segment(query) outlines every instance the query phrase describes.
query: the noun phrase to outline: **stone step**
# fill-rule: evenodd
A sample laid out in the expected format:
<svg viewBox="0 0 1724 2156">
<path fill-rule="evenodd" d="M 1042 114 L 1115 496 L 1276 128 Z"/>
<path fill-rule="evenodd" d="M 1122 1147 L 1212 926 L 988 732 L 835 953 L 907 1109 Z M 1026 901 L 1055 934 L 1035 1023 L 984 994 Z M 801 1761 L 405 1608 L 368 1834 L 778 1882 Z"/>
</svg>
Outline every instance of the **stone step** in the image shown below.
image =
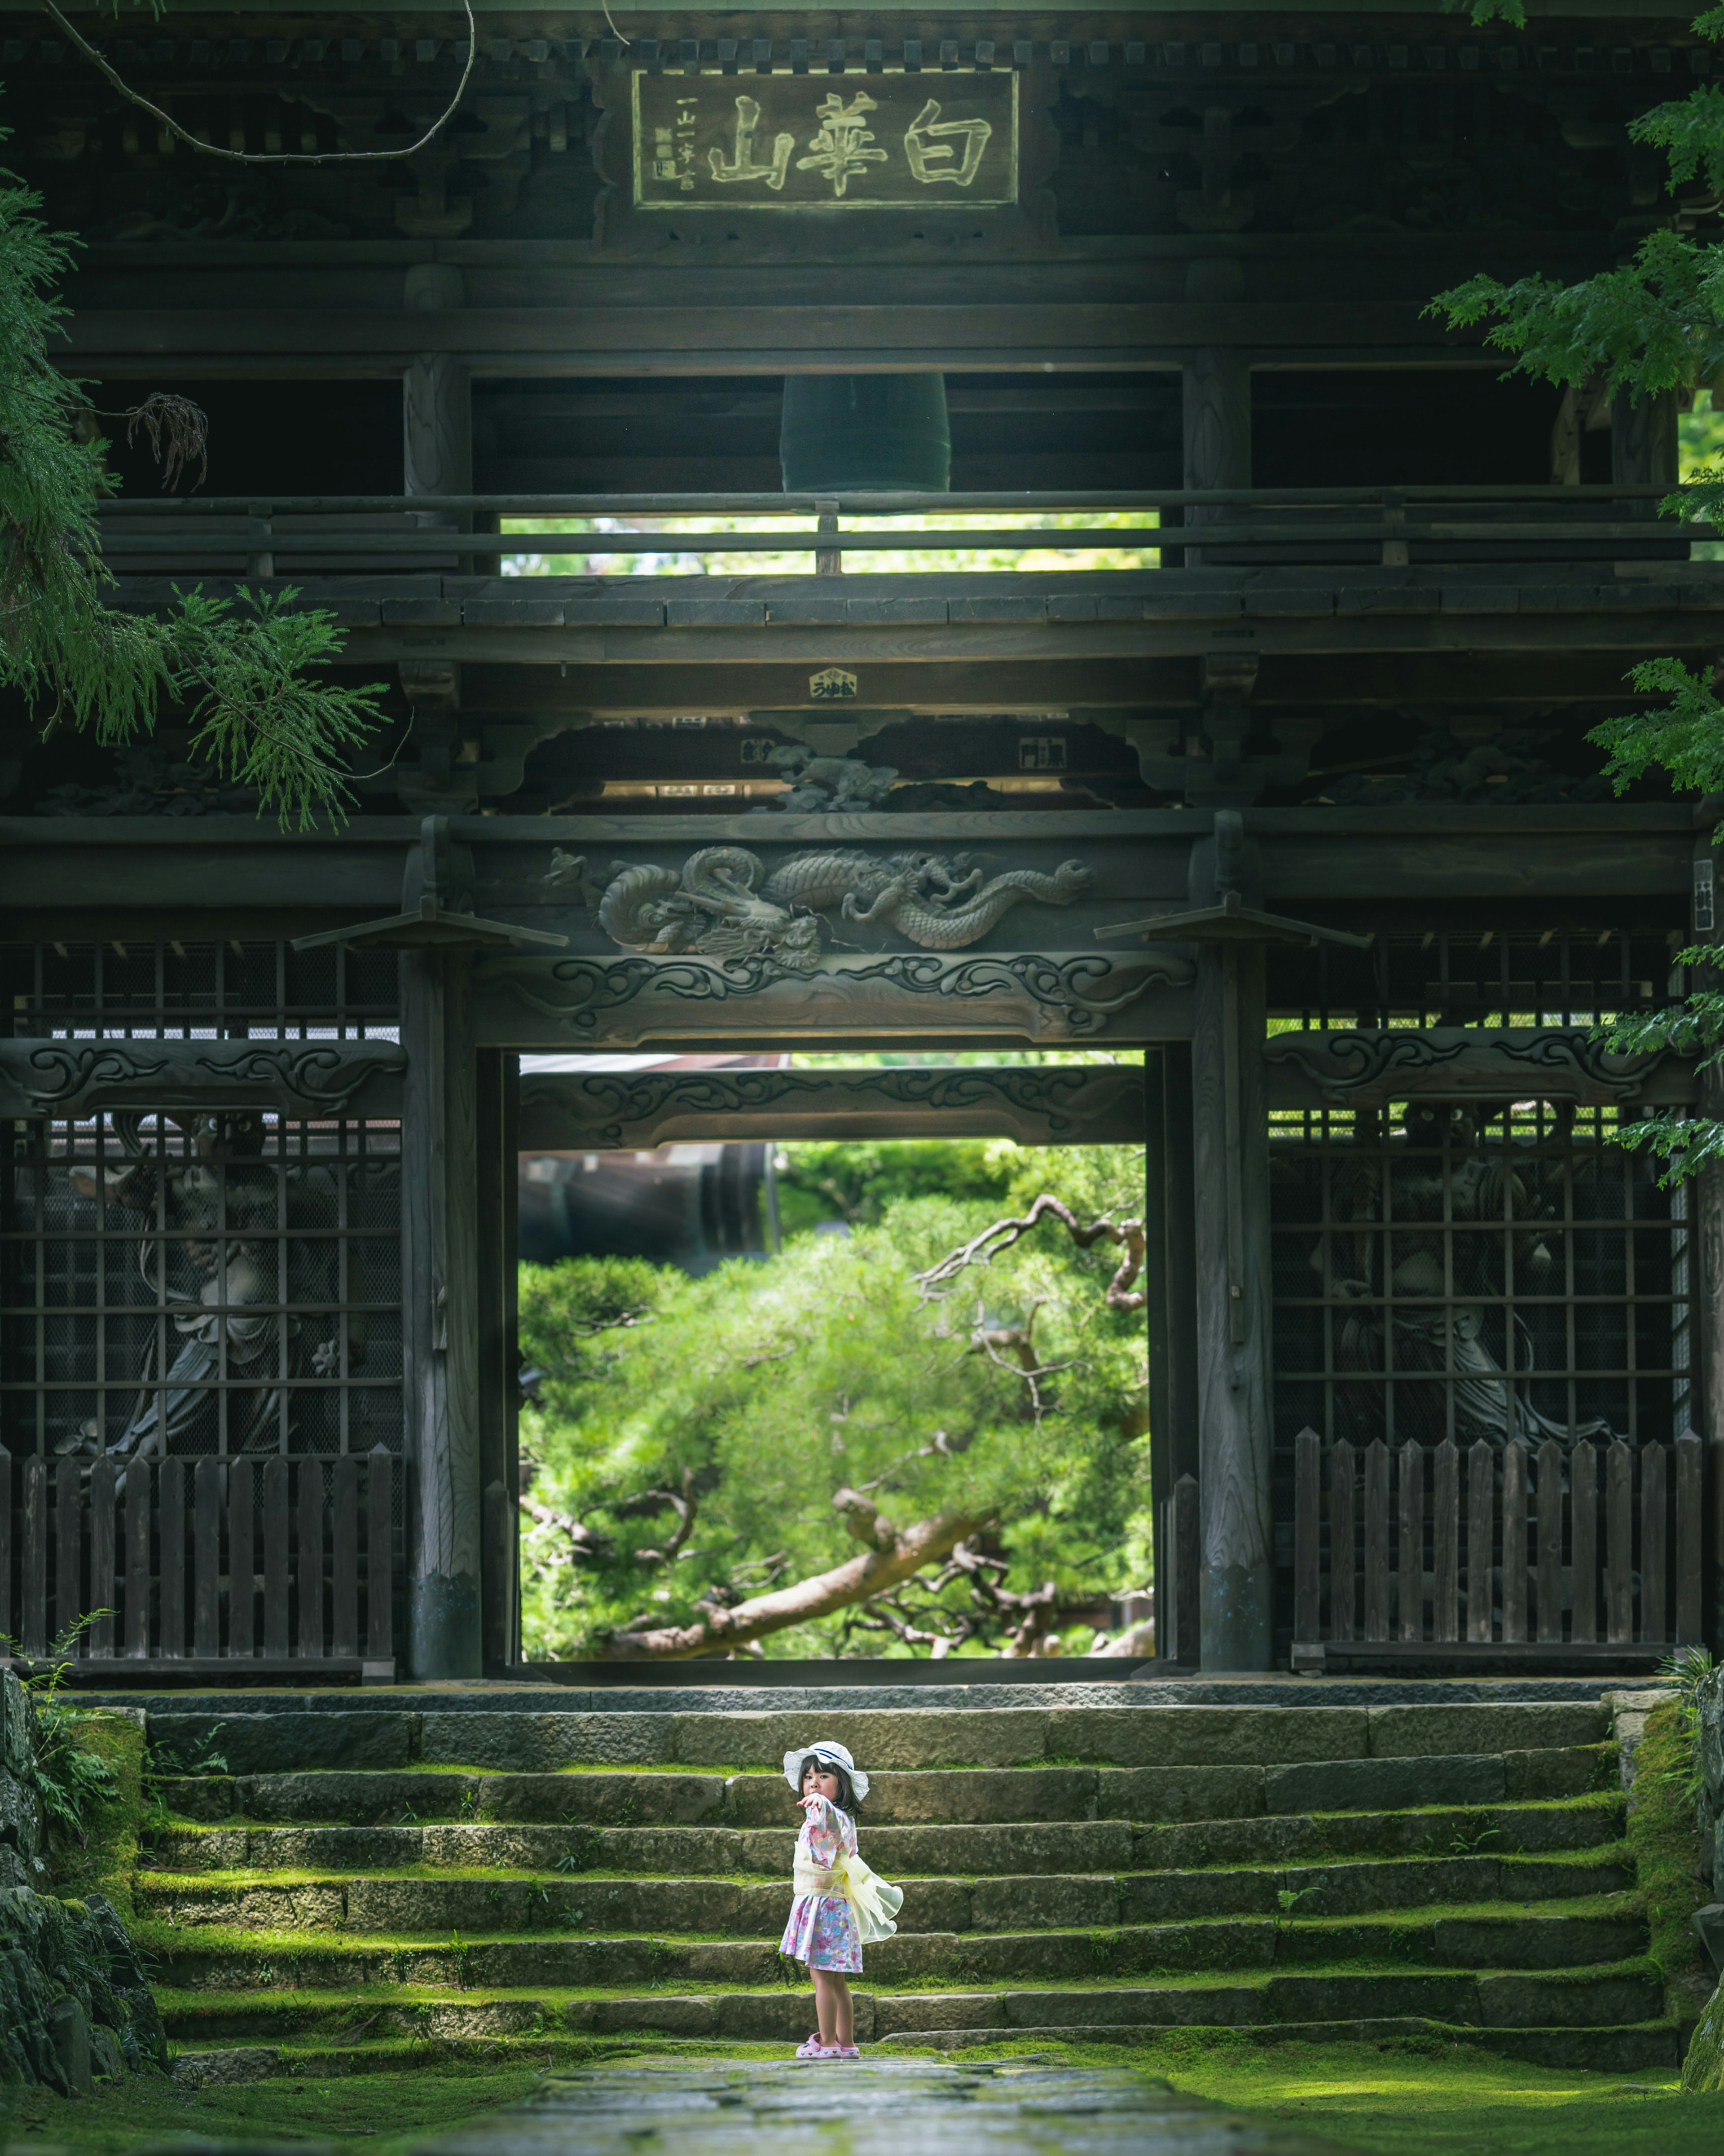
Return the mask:
<svg viewBox="0 0 1724 2156">
<path fill-rule="evenodd" d="M 367 1869 L 402 1863 L 469 1869 L 488 1866 L 554 1871 L 744 1874 L 790 1879 L 797 1836 L 793 1827 L 747 1830 L 719 1827 L 615 1828 L 449 1825 L 418 1827 L 214 1830 L 162 1838 L 156 1857 L 163 1869 L 304 1869 L 332 1865 Z M 1121 1820 L 989 1826 L 868 1827 L 869 1860 L 888 1877 L 906 1873 L 1014 1874 L 1123 1869 L 1133 1866 L 1133 1828 Z"/>
<path fill-rule="evenodd" d="M 1612 1845 L 1598 1828 L 1619 1824 L 1619 1808 L 1581 1813 L 1588 1835 L 1551 1833 L 1565 1820 L 1559 1810 L 1526 1807 L 1496 1815 L 1503 1824 L 1480 1824 L 1475 1815 L 1393 1813 L 1297 1821 L 1306 1833 L 1250 1837 L 1224 1823 L 1202 1828 L 1136 1827 L 1122 1820 L 1021 1826 L 870 1826 L 869 1861 L 881 1876 L 1018 1876 L 1092 1871 L 1274 1871 L 1279 1853 L 1352 1866 L 1400 1861 L 1404 1867 L 1480 1859 L 1496 1866 L 1501 1847 L 1540 1853 L 1578 1849 L 1575 1862 L 1588 1866 Z M 787 1880 L 793 1871 L 795 1835 L 784 1827 L 743 1830 L 720 1826 L 216 1826 L 169 1829 L 157 1837 L 146 1871 L 190 1876 L 210 1871 L 377 1871 L 413 1866 L 572 1874 L 750 1874 Z M 1612 1893 L 1615 1887 L 1564 1887 L 1559 1893 Z M 1400 1829 L 1432 1819 L 1421 1834 Z"/>
<path fill-rule="evenodd" d="M 1656 1975 L 1578 1971 L 1549 1976 L 1517 1972 L 1388 1972 L 1277 1974 L 1248 1983 L 1128 1984 L 1099 1983 L 1062 1987 L 907 1992 L 854 1989 L 858 2041 L 909 2041 L 957 2030 L 1085 2031 L 1092 2027 L 1181 2028 L 1296 2026 L 1386 2016 L 1424 2018 L 1466 2027 L 1601 2029 L 1658 2021 L 1663 1994 Z M 500 2001 L 474 1997 L 436 2000 L 345 1996 L 326 2015 L 295 1999 L 288 2020 L 248 2011 L 245 2001 L 168 2002 L 167 2020 L 172 2035 L 241 2036 L 265 2031 L 327 2033 L 366 2023 L 365 2035 L 518 2035 L 548 2031 L 598 2036 L 653 2034 L 703 2041 L 798 2041 L 808 2030 L 812 1994 L 803 1984 L 768 1990 L 558 1996 L 552 1990 Z"/>
<path fill-rule="evenodd" d="M 1281 1767 L 1175 1767 L 883 1771 L 872 1781 L 865 1815 L 866 1825 L 996 1825 L 1114 1819 L 1174 1824 L 1331 1811 L 1449 1808 L 1551 1801 L 1620 1790 L 1614 1746 L 1566 1746 L 1443 1758 L 1293 1763 Z M 706 1775 L 671 1772 L 351 1772 L 328 1769 L 239 1776 L 162 1776 L 159 1786 L 170 1811 L 186 1820 L 359 1824 L 428 1821 L 627 1825 L 715 1825 L 749 1830 L 782 1827 L 793 1803 L 781 1774 Z"/>
<path fill-rule="evenodd" d="M 1675 2024 L 1660 2021 L 1614 2028 L 1485 2028 L 1403 2015 L 1321 2022 L 1256 2025 L 1243 2030 L 1224 2025 L 1188 2025 L 1187 2033 L 1266 2046 L 1287 2041 L 1380 2046 L 1409 2037 L 1468 2046 L 1497 2056 L 1560 2070 L 1626 2073 L 1673 2069 L 1680 2062 L 1680 2041 Z M 173 2076 L 182 2087 L 197 2087 L 278 2078 L 311 2079 L 400 2070 L 423 2061 L 423 2037 L 322 2042 L 315 2038 L 231 2049 L 180 2050 Z M 594 2056 L 592 2036 L 563 2037 L 547 2031 L 519 2035 L 440 2034 L 436 2040 L 444 2056 L 496 2066 L 516 2058 L 536 2066 L 587 2063 Z M 1014 2023 L 1005 2026 L 914 2030 L 860 2040 L 887 2051 L 965 2049 L 1002 2043 L 1070 2041 L 1074 2033 L 1068 2025 L 1028 2026 Z M 1140 2046 L 1154 2043 L 1167 2032 L 1154 2024 L 1090 2025 L 1080 2032 L 1083 2042 Z M 758 2046 L 763 2056 L 780 2056 L 789 2039 L 731 2038 L 731 2046 Z M 679 2040 L 660 2038 L 654 2051 L 675 2057 L 683 2049 Z M 706 2044 L 691 2046 L 696 2057 L 707 2056 Z M 618 2048 L 633 2050 L 626 2037 Z"/>
<path fill-rule="evenodd" d="M 1249 2029 L 1198 2025 L 1183 2033 L 1236 2042 L 1242 2035 L 1258 2046 L 1293 2041 L 1316 2045 L 1346 2044 L 1383 2050 L 1408 2036 L 1450 2045 L 1459 2043 L 1496 2056 L 1558 2070 L 1623 2073 L 1674 2070 L 1682 2059 L 1682 2039 L 1675 2023 L 1662 2021 L 1617 2028 L 1505 2029 L 1465 2027 L 1411 2016 L 1300 2024 L 1260 2025 Z M 996 2044 L 1070 2041 L 1067 2027 L 1013 2027 L 1007 2030 L 982 2028 L 903 2032 L 873 2040 L 886 2049 L 958 2051 Z M 1166 2033 L 1152 2025 L 1090 2025 L 1082 2031 L 1083 2042 L 1142 2046 L 1154 2043 Z"/>
<path fill-rule="evenodd" d="M 229 1939 L 170 1934 L 155 1952 L 166 1982 L 195 1992 L 323 1992 L 361 1985 L 408 1984 L 450 1992 L 516 1990 L 546 1985 L 562 1990 L 625 1990 L 642 1985 L 747 1985 L 771 1991 L 802 1979 L 780 1962 L 777 1938 L 485 1938 L 416 1947 L 366 1940 L 278 1940 L 248 1951 Z M 1113 1932 L 1007 1932 L 1007 1935 L 925 1932 L 883 1940 L 866 1953 L 870 1984 L 1082 1984 L 1141 1976 L 1148 1970 L 1261 1970 L 1275 1961 L 1274 1925 L 1264 1925 L 1251 1936 L 1206 1936 L 1126 1927 Z"/>
<path fill-rule="evenodd" d="M 151 1712 L 150 1737 L 166 1768 L 206 1744 L 218 1750 L 237 1776 L 321 1769 L 394 1773 L 417 1764 L 542 1772 L 574 1766 L 678 1765 L 705 1768 L 777 1768 L 783 1753 L 819 1734 L 846 1743 L 870 1773 L 946 1767 L 1001 1768 L 1065 1762 L 1135 1767 L 1261 1767 L 1489 1755 L 1595 1745 L 1608 1736 L 1606 1709 L 1596 1701 L 1284 1707 L 1169 1705 L 1147 1700 L 1143 1706 L 972 1708 L 914 1707 L 822 1713 L 816 1732 L 808 1712 L 505 1712 L 347 1709 L 316 1712 Z"/>
<path fill-rule="evenodd" d="M 1281 1864 L 1330 1858 L 1463 1854 L 1513 1851 L 1530 1855 L 1593 1850 L 1622 1842 L 1626 1801 L 1619 1789 L 1573 1802 L 1326 1815 L 1292 1815 L 1137 1825 L 1133 1846 L 1144 1868 L 1185 1870 L 1212 1865 Z"/>
<path fill-rule="evenodd" d="M 1009 1980 L 1029 1976 L 1079 1980 L 1146 1970 L 1186 1972 L 1383 1959 L 1442 1967 L 1570 1968 L 1621 1962 L 1644 1953 L 1647 1932 L 1638 1912 L 1596 1902 L 1542 1904 L 1507 1912 L 1501 1906 L 1324 1919 L 1233 1917 L 1156 1924 L 1085 1917 L 1065 1907 L 1003 1910 L 997 1925 L 902 1931 L 867 1949 L 868 1973 L 890 1981 Z M 312 1982 L 396 1981 L 434 1985 L 629 1985 L 644 1971 L 664 1984 L 782 1984 L 788 1973 L 776 1950 L 784 1912 L 782 1898 L 739 1907 L 730 1924 L 653 1929 L 628 1922 L 638 1910 L 582 1912 L 591 1936 L 534 1936 L 524 1924 L 511 1936 L 454 1922 L 379 1925 L 389 1905 L 369 1901 L 344 1914 L 338 1887 L 320 1911 L 305 1902 L 275 1911 L 302 1921 L 251 1926 L 272 1935 L 251 1949 L 240 1936 L 247 1927 L 209 1923 L 207 1905 L 187 1904 L 149 1941 L 177 1983 L 201 1989 L 241 1986 L 289 1962 L 329 1964 Z M 321 1933 L 316 1956 L 280 1936 L 285 1931 Z"/>
<path fill-rule="evenodd" d="M 407 1866 L 537 1873 L 567 1881 L 570 1875 L 639 1878 L 642 1873 L 791 1878 L 796 1837 L 789 1831 L 695 1828 L 602 1829 L 486 1825 L 170 1830 L 160 1835 L 141 1882 L 149 1891 L 164 1890 L 169 1878 L 252 1871 L 259 1889 L 280 1883 L 270 1874 L 382 1871 Z M 1234 1907 L 1275 1908 L 1276 1890 L 1316 1891 L 1321 1876 L 1309 1866 L 1242 1866 L 1211 1861 L 1208 1845 L 1187 1834 L 1187 1863 L 1157 1864 L 1164 1830 L 1110 1821 L 1013 1827 L 870 1828 L 869 1859 L 885 1876 L 983 1877 L 1111 1873 L 1123 1894 L 1162 1892 L 1183 1901 L 1177 1914 L 1222 1913 Z M 1441 1836 L 1429 1830 L 1400 1860 L 1379 1858 L 1369 1845 L 1331 1853 L 1350 1908 L 1490 1897 L 1610 1892 L 1633 1882 L 1619 1845 L 1548 1863 L 1510 1887 L 1499 1887 L 1496 1844 L 1508 1842 L 1514 1830 L 1460 1825 Z M 1146 1872 L 1166 1882 L 1160 1890 L 1116 1876 Z M 1383 1902 L 1351 1898 L 1376 1890 L 1390 1897 Z M 1528 1809 L 1522 1816 L 1542 1823 L 1552 1815 Z M 1621 1876 L 1593 1875 L 1601 1860 Z M 1373 1889 L 1363 1873 L 1382 1873 L 1381 1889 Z M 1320 1853 L 1321 1837 L 1305 1837 L 1311 1854 Z M 1549 1887 L 1532 1884 L 1549 1872 Z"/>
</svg>

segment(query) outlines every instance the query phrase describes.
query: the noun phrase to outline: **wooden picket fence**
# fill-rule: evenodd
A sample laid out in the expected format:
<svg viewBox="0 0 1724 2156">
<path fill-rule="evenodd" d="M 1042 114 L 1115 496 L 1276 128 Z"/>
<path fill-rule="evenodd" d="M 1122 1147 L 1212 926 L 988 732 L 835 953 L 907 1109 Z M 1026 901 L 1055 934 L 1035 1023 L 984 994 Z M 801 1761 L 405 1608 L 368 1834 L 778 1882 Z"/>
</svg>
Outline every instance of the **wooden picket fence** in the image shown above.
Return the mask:
<svg viewBox="0 0 1724 2156">
<path fill-rule="evenodd" d="M 393 1522 L 396 1460 L 381 1446 L 367 1455 L 174 1458 L 155 1461 L 0 1457 L 0 1625 L 30 1664 L 48 1659 L 54 1640 L 94 1616 L 68 1650 L 76 1670 L 105 1662 L 118 1674 L 277 1674 L 307 1669 L 393 1680 L 394 1668 Z"/>
<path fill-rule="evenodd" d="M 1359 1643 L 1455 1649 L 1456 1661 L 1489 1648 L 1590 1653 L 1694 1644 L 1702 1640 L 1703 1444 L 1691 1430 L 1668 1445 L 1545 1441 L 1538 1446 L 1406 1443 L 1393 1451 L 1380 1440 L 1360 1449 L 1342 1440 L 1327 1445 L 1308 1427 L 1296 1440 L 1294 1633 L 1296 1666 L 1302 1646 Z"/>
</svg>

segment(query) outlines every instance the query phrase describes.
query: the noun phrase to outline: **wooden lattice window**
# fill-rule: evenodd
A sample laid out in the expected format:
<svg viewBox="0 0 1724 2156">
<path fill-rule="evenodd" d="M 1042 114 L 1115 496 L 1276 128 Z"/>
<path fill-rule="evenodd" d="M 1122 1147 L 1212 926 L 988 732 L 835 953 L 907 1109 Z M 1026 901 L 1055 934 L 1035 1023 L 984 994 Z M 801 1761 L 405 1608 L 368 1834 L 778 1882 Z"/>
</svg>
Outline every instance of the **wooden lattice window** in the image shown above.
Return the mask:
<svg viewBox="0 0 1724 2156">
<path fill-rule="evenodd" d="M 1275 1308 L 1274 1361 L 1277 1434 L 1285 1446 L 1306 1425 L 1328 1441 L 1455 1442 L 1670 1440 L 1692 1417 L 1689 1233 L 1684 1192 L 1661 1189 L 1655 1161 L 1612 1142 L 1620 1110 L 1557 1101 L 1460 1101 L 1425 1097 L 1385 1107 L 1276 1111 L 1271 1121 L 1271 1209 Z"/>
</svg>

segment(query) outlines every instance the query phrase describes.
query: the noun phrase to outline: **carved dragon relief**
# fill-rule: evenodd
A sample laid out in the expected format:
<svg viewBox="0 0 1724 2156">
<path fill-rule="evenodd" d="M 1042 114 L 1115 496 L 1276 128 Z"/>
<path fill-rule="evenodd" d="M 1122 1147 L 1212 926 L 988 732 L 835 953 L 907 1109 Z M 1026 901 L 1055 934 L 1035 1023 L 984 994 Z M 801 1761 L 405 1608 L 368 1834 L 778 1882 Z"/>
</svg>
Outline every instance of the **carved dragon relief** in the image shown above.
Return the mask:
<svg viewBox="0 0 1724 2156">
<path fill-rule="evenodd" d="M 714 846 L 691 854 L 681 869 L 614 864 L 596 911 L 600 927 L 623 948 L 654 955 L 697 954 L 724 963 L 767 957 L 798 973 L 814 972 L 823 957 L 822 916 L 835 911 L 846 921 L 889 928 L 923 949 L 952 952 L 976 942 L 1022 899 L 1067 906 L 1090 891 L 1093 875 L 1079 861 L 1062 862 L 1051 875 L 1021 869 L 988 878 L 965 855 L 906 853 L 880 857 L 851 850 L 829 850 L 795 855 L 767 876 L 758 856 L 738 846 Z"/>
</svg>

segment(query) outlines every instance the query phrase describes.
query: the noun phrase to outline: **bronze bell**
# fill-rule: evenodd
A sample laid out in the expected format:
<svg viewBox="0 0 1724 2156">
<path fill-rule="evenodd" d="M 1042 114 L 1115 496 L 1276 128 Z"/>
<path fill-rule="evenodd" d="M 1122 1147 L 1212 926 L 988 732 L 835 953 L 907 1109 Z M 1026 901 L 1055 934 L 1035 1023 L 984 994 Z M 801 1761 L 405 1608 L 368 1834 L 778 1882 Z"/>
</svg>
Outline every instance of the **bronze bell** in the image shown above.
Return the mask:
<svg viewBox="0 0 1724 2156">
<path fill-rule="evenodd" d="M 950 490 L 951 439 L 943 374 L 936 372 L 794 376 L 785 377 L 780 446 L 783 490 L 795 495 L 882 491 L 945 492 Z"/>
</svg>

